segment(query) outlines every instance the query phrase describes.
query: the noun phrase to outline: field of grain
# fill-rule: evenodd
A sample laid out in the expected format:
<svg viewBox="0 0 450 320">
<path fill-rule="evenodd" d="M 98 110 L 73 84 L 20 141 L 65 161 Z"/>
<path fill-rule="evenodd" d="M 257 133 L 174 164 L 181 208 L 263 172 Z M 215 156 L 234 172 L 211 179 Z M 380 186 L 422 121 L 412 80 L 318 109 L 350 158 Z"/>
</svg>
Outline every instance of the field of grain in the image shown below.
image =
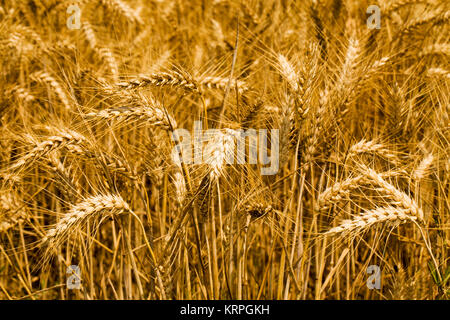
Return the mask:
<svg viewBox="0 0 450 320">
<path fill-rule="evenodd" d="M 450 299 L 450 121 L 450 5 L 449 1 L 382 0 L 213 0 L 209 1 L 155 0 L 0 0 L 0 299 L 382 299 Z M 267 133 L 267 145 L 248 137 L 240 150 L 235 143 L 239 134 L 252 132 Z M 196 129 L 217 131 L 200 139 L 192 154 L 184 158 Z M 228 154 L 243 161 L 225 162 Z M 252 160 L 251 148 L 257 146 L 256 158 Z M 272 162 L 263 161 L 263 152 Z M 273 165 L 273 172 L 263 171 Z"/>
</svg>

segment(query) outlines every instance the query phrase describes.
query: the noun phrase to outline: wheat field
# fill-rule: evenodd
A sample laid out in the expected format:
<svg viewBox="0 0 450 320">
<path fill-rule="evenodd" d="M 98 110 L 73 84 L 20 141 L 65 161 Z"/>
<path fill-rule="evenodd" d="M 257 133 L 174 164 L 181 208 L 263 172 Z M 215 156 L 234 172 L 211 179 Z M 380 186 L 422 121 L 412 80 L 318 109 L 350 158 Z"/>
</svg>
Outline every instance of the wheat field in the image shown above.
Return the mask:
<svg viewBox="0 0 450 320">
<path fill-rule="evenodd" d="M 450 3 L 445 0 L 424 1 L 410 0 L 266 0 L 262 1 L 220 0 L 205 1 L 157 0 L 0 0 L 0 299 L 118 299 L 183 300 L 248 299 L 257 300 L 352 299 L 450 299 L 450 120 L 450 26 Z M 190 137 L 197 128 L 217 133 L 202 136 L 191 160 L 181 152 L 192 151 Z M 253 154 L 251 136 L 236 150 L 234 141 L 244 132 L 259 132 L 258 151 Z M 241 163 L 224 161 L 228 155 L 241 156 Z M 267 133 L 265 146 L 260 134 Z M 268 165 L 276 169 L 267 174 Z"/>
</svg>

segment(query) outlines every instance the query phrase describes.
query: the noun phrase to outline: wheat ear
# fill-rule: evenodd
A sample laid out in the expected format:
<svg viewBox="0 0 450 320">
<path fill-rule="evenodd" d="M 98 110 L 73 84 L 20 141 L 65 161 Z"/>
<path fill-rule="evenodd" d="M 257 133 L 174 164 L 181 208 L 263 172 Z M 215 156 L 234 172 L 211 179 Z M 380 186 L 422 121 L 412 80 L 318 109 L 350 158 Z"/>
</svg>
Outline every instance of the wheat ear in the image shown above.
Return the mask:
<svg viewBox="0 0 450 320">
<path fill-rule="evenodd" d="M 85 118 L 97 118 L 107 120 L 113 120 L 119 122 L 127 122 L 136 120 L 143 121 L 147 124 L 154 126 L 161 126 L 166 129 L 170 128 L 169 127 L 167 117 L 164 111 L 158 108 L 147 107 L 143 106 L 136 107 L 125 107 L 110 109 L 105 109 L 98 112 L 89 113 L 85 115 Z"/>
<path fill-rule="evenodd" d="M 204 77 L 199 81 L 198 81 L 201 86 L 208 89 L 213 89 L 226 90 L 227 86 L 228 86 L 229 78 L 218 77 L 214 77 L 210 76 L 208 77 Z M 249 90 L 245 82 L 241 80 L 233 79 L 232 80 L 230 86 L 231 89 L 237 88 L 239 94 L 243 94 L 245 92 Z"/>
<path fill-rule="evenodd" d="M 15 195 L 9 192 L 0 194 L 0 234 L 12 228 L 20 222 L 26 218 L 26 213 Z"/>
<path fill-rule="evenodd" d="M 123 89 L 133 89 L 140 88 L 148 86 L 165 87 L 165 86 L 181 88 L 187 91 L 198 91 L 198 84 L 193 80 L 185 77 L 179 73 L 175 72 L 168 73 L 164 72 L 159 73 L 155 73 L 148 76 L 143 75 L 136 78 L 127 82 L 121 82 L 116 85 Z"/>
<path fill-rule="evenodd" d="M 304 81 L 299 75 L 295 68 L 292 64 L 284 55 L 280 54 L 278 56 L 278 64 L 281 75 L 284 77 L 295 94 L 299 91 L 299 90 Z"/>
<path fill-rule="evenodd" d="M 394 153 L 388 149 L 382 144 L 374 140 L 368 141 L 362 138 L 362 140 L 353 145 L 350 149 L 348 154 L 348 158 L 352 158 L 360 154 L 369 153 L 373 153 L 394 163 L 398 163 L 399 161 L 398 157 Z"/>
<path fill-rule="evenodd" d="M 410 5 L 426 2 L 423 0 L 398 0 L 400 1 L 395 1 L 392 3 L 384 7 L 386 8 L 383 10 L 386 15 L 389 15 L 403 7 L 408 6 L 406 5 Z"/>
<path fill-rule="evenodd" d="M 25 155 L 22 157 L 9 167 L 9 170 L 13 170 L 30 165 L 32 161 L 39 158 L 44 156 L 50 152 L 69 145 L 79 145 L 87 140 L 81 135 L 71 130 L 67 131 L 59 131 L 59 134 L 54 136 L 49 137 L 48 139 L 40 143 Z"/>
<path fill-rule="evenodd" d="M 403 36 L 410 35 L 417 30 L 417 29 L 426 24 L 431 23 L 434 25 L 445 23 L 450 19 L 450 11 L 445 11 L 447 12 L 443 12 L 433 13 L 427 16 L 418 18 L 410 22 L 401 32 L 399 38 Z"/>
<path fill-rule="evenodd" d="M 138 12 L 130 8 L 127 4 L 120 0 L 101 0 L 101 4 L 106 8 L 111 11 L 111 12 L 116 13 L 124 17 L 129 21 L 133 23 L 142 24 L 143 22 Z"/>
<path fill-rule="evenodd" d="M 229 161 L 231 163 L 234 158 L 234 154 L 235 138 L 238 133 L 233 130 L 229 129 L 225 129 L 224 131 L 219 131 L 212 135 L 212 137 L 209 137 L 209 141 L 205 147 L 203 155 L 204 156 L 204 160 L 208 165 L 210 171 L 210 175 L 213 180 L 218 178 L 223 175 L 226 163 Z"/>
<path fill-rule="evenodd" d="M 366 174 L 368 178 L 369 178 L 376 184 L 380 187 L 382 191 L 391 197 L 395 204 L 410 212 L 411 215 L 416 216 L 419 220 L 423 222 L 424 216 L 422 209 L 419 207 L 415 201 L 403 192 L 399 190 L 389 183 L 384 180 L 381 175 L 376 172 L 370 168 L 366 168 Z"/>
<path fill-rule="evenodd" d="M 70 210 L 65 215 L 52 229 L 48 230 L 46 234 L 42 240 L 42 244 L 46 245 L 50 249 L 55 249 L 59 246 L 73 233 L 92 219 L 102 218 L 116 216 L 125 212 L 130 212 L 131 210 L 128 204 L 124 201 L 120 195 L 108 194 L 110 195 L 101 195 L 93 196 L 84 200 L 84 201 L 72 206 Z"/>
<path fill-rule="evenodd" d="M 40 83 L 49 85 L 55 92 L 56 94 L 67 110 L 72 110 L 71 105 L 68 97 L 63 89 L 61 85 L 56 79 L 46 72 L 42 71 L 38 71 L 38 72 L 33 73 L 30 77 L 37 82 Z"/>
<path fill-rule="evenodd" d="M 326 235 L 343 234 L 347 234 L 353 232 L 360 232 L 368 229 L 377 224 L 389 223 L 397 225 L 405 222 L 417 220 L 417 216 L 411 215 L 411 211 L 390 206 L 386 207 L 366 211 L 350 220 L 343 220 L 338 226 L 333 228 L 329 230 L 325 233 Z"/>
<path fill-rule="evenodd" d="M 412 177 L 414 180 L 419 181 L 423 179 L 427 174 L 428 176 L 429 171 L 433 164 L 434 160 L 434 156 L 431 152 L 429 154 L 425 156 L 413 172 Z"/>
</svg>

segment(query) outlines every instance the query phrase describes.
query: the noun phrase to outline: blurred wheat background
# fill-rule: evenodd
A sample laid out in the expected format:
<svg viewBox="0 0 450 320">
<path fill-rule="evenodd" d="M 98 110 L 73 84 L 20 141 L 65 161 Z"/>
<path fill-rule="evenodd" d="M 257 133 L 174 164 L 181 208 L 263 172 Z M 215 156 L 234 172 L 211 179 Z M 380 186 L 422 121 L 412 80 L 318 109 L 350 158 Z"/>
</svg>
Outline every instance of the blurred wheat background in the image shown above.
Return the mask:
<svg viewBox="0 0 450 320">
<path fill-rule="evenodd" d="M 68 1 L 42 0 L 0 0 L 0 299 L 449 299 L 450 198 L 449 154 L 450 6 L 448 1 L 267 0 L 263 1 L 100 0 Z M 231 129 L 280 129 L 278 174 L 265 176 L 260 173 L 261 164 L 227 164 L 222 161 Z M 188 164 L 174 161 L 172 131 L 180 127 L 192 132 L 194 121 L 202 121 L 203 128 L 220 128 L 221 138 L 206 142 L 214 157 L 206 164 Z M 369 28 L 367 8 L 376 4 L 381 10 L 380 29 Z M 80 289 L 67 287 L 71 265 L 79 266 Z M 380 288 L 370 289 L 368 266 L 379 266 Z M 69 28 L 70 5 L 80 9 L 79 28 Z"/>
</svg>

